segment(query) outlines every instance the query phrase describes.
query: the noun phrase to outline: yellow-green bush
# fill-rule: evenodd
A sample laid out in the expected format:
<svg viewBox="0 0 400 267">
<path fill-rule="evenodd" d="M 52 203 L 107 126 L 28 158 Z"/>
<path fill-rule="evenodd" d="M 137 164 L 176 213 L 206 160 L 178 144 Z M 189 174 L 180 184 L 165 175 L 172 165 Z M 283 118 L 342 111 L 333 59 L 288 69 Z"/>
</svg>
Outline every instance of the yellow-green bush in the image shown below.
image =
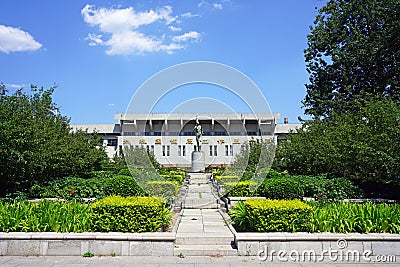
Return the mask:
<svg viewBox="0 0 400 267">
<path fill-rule="evenodd" d="M 219 184 L 231 183 L 235 182 L 235 183 L 239 181 L 240 177 L 236 175 L 230 175 L 222 176 L 216 175 L 218 176 L 214 176 L 215 179 L 218 185 Z"/>
<path fill-rule="evenodd" d="M 253 196 L 255 192 L 256 194 L 257 185 L 259 185 L 255 182 L 249 181 L 244 181 L 240 182 L 228 182 L 224 183 L 224 195 L 227 196 L 244 197 Z"/>
<path fill-rule="evenodd" d="M 290 200 L 250 199 L 245 202 L 245 206 L 249 228 L 254 231 L 261 232 L 285 232 L 308 231 L 309 227 L 308 225 L 313 209 L 311 206 L 299 200 Z"/>
<path fill-rule="evenodd" d="M 154 232 L 165 224 L 165 213 L 168 213 L 164 203 L 159 199 L 152 197 L 132 197 L 110 196 L 98 201 L 92 204 L 93 213 L 92 218 L 94 231 L 109 232 Z"/>
<path fill-rule="evenodd" d="M 147 193 L 152 196 L 160 196 L 169 199 L 173 198 L 178 193 L 179 189 L 179 184 L 175 181 L 150 181 L 145 184 L 144 188 L 146 192 Z"/>
<path fill-rule="evenodd" d="M 184 177 L 183 175 L 177 174 L 161 174 L 163 175 L 159 175 L 168 181 L 175 181 L 179 183 L 180 184 L 182 184 Z"/>
</svg>

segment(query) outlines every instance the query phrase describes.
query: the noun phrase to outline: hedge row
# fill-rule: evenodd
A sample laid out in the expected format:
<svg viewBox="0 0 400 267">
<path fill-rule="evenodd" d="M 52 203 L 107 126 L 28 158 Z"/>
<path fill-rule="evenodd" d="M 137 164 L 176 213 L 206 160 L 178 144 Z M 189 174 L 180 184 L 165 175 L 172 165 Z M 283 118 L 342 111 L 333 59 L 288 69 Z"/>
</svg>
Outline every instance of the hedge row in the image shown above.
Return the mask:
<svg viewBox="0 0 400 267">
<path fill-rule="evenodd" d="M 148 194 L 153 195 L 170 196 L 175 196 L 183 180 L 184 176 L 176 174 L 170 175 L 164 175 L 166 180 L 160 180 L 156 183 L 150 182 L 148 186 L 143 180 L 145 192 L 138 183 L 135 178 L 130 175 L 117 175 L 107 172 L 97 172 L 98 177 L 88 178 L 81 178 L 69 177 L 49 182 L 47 185 L 43 185 L 37 184 L 31 187 L 25 195 L 21 195 L 25 198 L 58 198 L 69 199 L 92 198 L 101 199 L 107 196 L 113 195 L 128 196 L 144 196 Z M 122 169 L 120 173 L 125 173 L 126 169 Z M 155 180 L 151 177 L 148 177 L 148 180 Z"/>
<path fill-rule="evenodd" d="M 43 200 L 37 203 L 24 201 L 0 202 L 0 232 L 91 232 L 95 231 L 106 232 L 112 231 L 127 232 L 153 232 L 169 223 L 171 215 L 164 202 L 153 197 L 131 197 L 111 196 L 98 201 L 91 204 L 83 204 L 75 201 L 63 202 Z"/>
<path fill-rule="evenodd" d="M 266 178 L 256 190 L 254 190 L 254 182 L 246 181 L 235 183 L 225 182 L 219 184 L 224 184 L 226 196 L 260 196 L 272 199 L 301 199 L 304 197 L 311 197 L 317 200 L 326 199 L 334 199 L 359 198 L 363 196 L 362 191 L 348 179 L 342 178 L 334 178 L 330 179 L 323 177 L 299 176 L 286 176 L 288 177 L 270 178 Z"/>
<path fill-rule="evenodd" d="M 235 223 L 240 225 L 242 229 L 247 227 L 250 231 L 265 232 L 287 232 L 306 231 L 308 228 L 308 224 L 311 216 L 312 210 L 311 206 L 299 200 L 274 200 L 250 199 L 244 202 L 244 210 L 240 203 L 239 209 L 243 209 L 239 213 L 233 209 L 230 214 Z"/>
<path fill-rule="evenodd" d="M 110 196 L 94 203 L 92 206 L 93 210 L 93 216 L 92 218 L 94 231 L 109 232 L 153 232 L 168 223 L 170 218 L 168 209 L 166 208 L 164 203 L 153 197 L 132 197 Z"/>
<path fill-rule="evenodd" d="M 349 233 L 353 232 L 364 233 L 400 233 L 400 204 L 391 204 L 393 205 L 366 203 L 362 204 L 356 203 L 335 203 L 323 204 L 315 203 L 307 204 L 299 200 L 290 200 L 250 199 L 246 201 L 238 203 L 237 207 L 228 212 L 237 230 L 244 231 L 269 232 L 296 232 L 300 231 L 315 232 Z"/>
</svg>

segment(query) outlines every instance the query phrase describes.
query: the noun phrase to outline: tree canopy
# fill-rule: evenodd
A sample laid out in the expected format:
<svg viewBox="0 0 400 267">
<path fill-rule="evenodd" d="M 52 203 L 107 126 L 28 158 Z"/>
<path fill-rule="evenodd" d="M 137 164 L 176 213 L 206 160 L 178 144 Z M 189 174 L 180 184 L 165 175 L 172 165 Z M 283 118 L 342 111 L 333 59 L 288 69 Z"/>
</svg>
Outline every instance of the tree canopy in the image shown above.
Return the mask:
<svg viewBox="0 0 400 267">
<path fill-rule="evenodd" d="M 55 86 L 47 90 L 31 85 L 31 93 L 25 92 L 21 89 L 9 95 L 4 84 L 0 84 L 0 195 L 26 188 L 36 182 L 42 182 L 70 175 L 81 175 L 100 168 L 102 162 L 107 156 L 102 148 L 99 136 L 95 135 L 90 135 L 82 131 L 72 132 L 69 123 L 69 119 L 58 112 L 58 107 L 53 101 L 52 96 Z"/>
<path fill-rule="evenodd" d="M 327 117 L 333 112 L 354 112 L 357 107 L 356 102 L 363 100 L 366 94 L 389 96 L 396 101 L 400 101 L 400 0 L 330 0 L 325 6 L 320 9 L 308 36 L 308 46 L 305 50 L 305 58 L 307 66 L 307 70 L 310 74 L 309 82 L 306 86 L 307 93 L 303 103 L 307 114 L 317 117 Z"/>
<path fill-rule="evenodd" d="M 279 164 L 292 173 L 305 174 L 317 174 L 326 173 L 335 177 L 346 177 L 361 182 L 400 183 L 400 126 L 400 106 L 389 98 L 378 99 L 373 97 L 368 100 L 354 103 L 360 111 L 356 113 L 332 113 L 328 120 L 315 119 L 307 122 L 295 133 L 289 135 L 289 141 L 282 142 L 277 151 L 276 158 Z"/>
</svg>

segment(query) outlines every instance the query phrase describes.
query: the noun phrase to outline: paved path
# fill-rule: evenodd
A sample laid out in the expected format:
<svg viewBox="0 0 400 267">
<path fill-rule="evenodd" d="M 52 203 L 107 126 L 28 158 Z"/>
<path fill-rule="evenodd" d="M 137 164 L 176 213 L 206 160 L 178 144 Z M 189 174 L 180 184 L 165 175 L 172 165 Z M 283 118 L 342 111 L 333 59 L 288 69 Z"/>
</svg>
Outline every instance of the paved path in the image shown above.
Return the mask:
<svg viewBox="0 0 400 267">
<path fill-rule="evenodd" d="M 26 266 L 33 267 L 43 267 L 52 266 L 56 267 L 71 266 L 76 267 L 93 266 L 97 267 L 106 266 L 126 267 L 135 266 L 187 266 L 191 267 L 212 266 L 224 267 L 239 266 L 277 266 L 294 267 L 309 266 L 313 267 L 322 266 L 327 266 L 331 267 L 338 266 L 347 266 L 362 267 L 360 266 L 377 267 L 386 266 L 386 264 L 380 263 L 358 263 L 336 262 L 278 262 L 260 261 L 257 257 L 251 256 L 237 256 L 221 257 L 199 256 L 188 256 L 184 258 L 180 258 L 176 256 L 135 256 L 99 257 L 85 258 L 81 256 L 45 256 L 36 257 L 32 256 L 28 257 L 14 256 L 0 256 L 0 266 L 5 267 L 22 267 Z M 398 263 L 393 263 L 388 266 L 398 266 Z"/>
<path fill-rule="evenodd" d="M 184 204 L 181 220 L 179 224 L 176 236 L 174 255 L 209 256 L 220 256 L 237 255 L 237 250 L 232 247 L 234 239 L 233 235 L 225 223 L 218 209 L 218 202 L 216 198 L 212 193 L 212 190 L 207 178 L 207 174 L 197 173 L 190 173 L 190 181 L 186 198 Z"/>
</svg>

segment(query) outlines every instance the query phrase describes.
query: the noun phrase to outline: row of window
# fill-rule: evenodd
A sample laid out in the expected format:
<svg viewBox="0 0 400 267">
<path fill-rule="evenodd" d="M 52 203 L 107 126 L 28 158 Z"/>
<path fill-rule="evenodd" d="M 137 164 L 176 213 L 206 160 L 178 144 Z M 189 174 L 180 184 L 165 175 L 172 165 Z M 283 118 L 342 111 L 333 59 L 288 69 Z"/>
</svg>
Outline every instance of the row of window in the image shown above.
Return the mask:
<svg viewBox="0 0 400 267">
<path fill-rule="evenodd" d="M 218 156 L 218 146 L 216 145 L 210 145 L 209 148 L 209 154 L 211 157 L 214 156 Z M 233 145 L 225 145 L 225 156 L 233 156 L 234 152 Z M 178 145 L 178 156 L 182 156 L 185 157 L 186 155 L 186 145 Z M 170 145 L 162 145 L 162 156 L 170 156 Z M 147 145 L 146 147 L 149 152 L 154 154 L 154 145 Z M 194 146 L 194 150 L 196 151 L 198 146 Z M 201 147 L 200 145 L 200 149 L 201 151 Z"/>
<path fill-rule="evenodd" d="M 123 132 L 122 136 L 195 136 L 195 132 Z M 226 136 L 230 135 L 235 136 L 241 136 L 246 134 L 239 132 L 228 132 L 230 133 L 223 131 L 217 131 L 215 132 L 204 132 L 203 135 L 206 136 Z M 259 136 L 260 134 L 258 131 L 249 131 L 245 133 L 247 134 L 246 135 L 251 136 Z M 264 135 L 272 135 L 272 132 L 262 132 L 261 134 Z"/>
</svg>

